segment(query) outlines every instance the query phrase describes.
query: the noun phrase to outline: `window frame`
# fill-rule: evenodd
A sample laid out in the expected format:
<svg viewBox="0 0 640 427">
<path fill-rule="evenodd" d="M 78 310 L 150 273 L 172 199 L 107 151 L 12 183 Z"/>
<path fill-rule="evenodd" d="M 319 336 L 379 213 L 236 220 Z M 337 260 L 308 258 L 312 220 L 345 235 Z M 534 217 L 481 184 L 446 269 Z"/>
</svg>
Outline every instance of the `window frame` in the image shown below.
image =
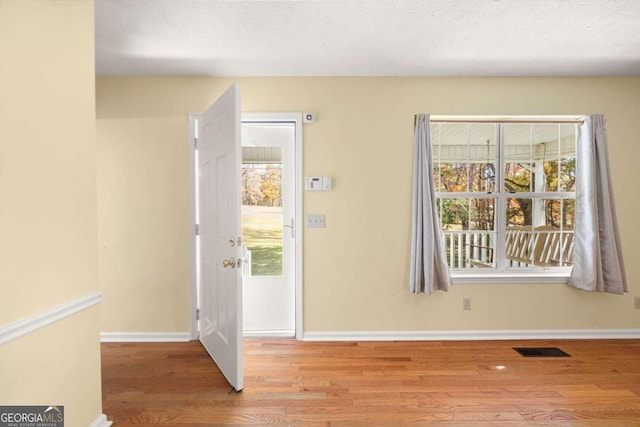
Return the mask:
<svg viewBox="0 0 640 427">
<path fill-rule="evenodd" d="M 483 123 L 495 125 L 496 143 L 496 173 L 495 192 L 486 193 L 469 191 L 465 192 L 449 192 L 435 191 L 435 200 L 446 199 L 494 199 L 494 210 L 495 214 L 494 229 L 490 232 L 495 233 L 494 262 L 495 267 L 486 268 L 449 268 L 450 274 L 456 283 L 471 284 L 510 284 L 567 283 L 573 266 L 557 266 L 549 267 L 541 266 L 517 267 L 509 266 L 505 254 L 507 216 L 506 207 L 507 200 L 517 194 L 518 198 L 527 198 L 547 200 L 555 199 L 562 200 L 575 200 L 577 192 L 558 191 L 552 192 L 537 192 L 533 191 L 513 193 L 505 191 L 505 176 L 504 169 L 507 162 L 505 151 L 505 124 L 523 124 L 527 125 L 544 124 L 575 124 L 576 145 L 578 127 L 582 122 L 584 116 L 431 116 L 431 126 L 442 123 L 461 124 L 469 125 Z M 432 159 L 432 168 L 436 163 Z M 560 177 L 560 166 L 557 171 Z M 433 147 L 433 137 L 431 141 Z"/>
</svg>

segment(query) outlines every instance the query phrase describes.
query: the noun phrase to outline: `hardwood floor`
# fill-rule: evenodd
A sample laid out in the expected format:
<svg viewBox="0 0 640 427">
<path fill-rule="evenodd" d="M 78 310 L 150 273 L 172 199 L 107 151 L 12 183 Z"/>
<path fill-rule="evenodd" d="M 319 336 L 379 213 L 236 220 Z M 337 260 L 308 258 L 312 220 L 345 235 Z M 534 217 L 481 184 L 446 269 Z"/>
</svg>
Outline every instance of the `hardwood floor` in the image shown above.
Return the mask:
<svg viewBox="0 0 640 427">
<path fill-rule="evenodd" d="M 102 343 L 103 411 L 116 426 L 130 424 L 213 426 L 222 425 L 291 425 L 312 426 L 397 425 L 495 426 L 640 426 L 640 340 L 485 341 L 455 342 L 382 342 L 316 343 L 281 340 L 245 339 L 245 389 L 240 393 L 230 392 L 230 387 L 199 343 Z M 558 347 L 570 354 L 572 358 L 524 358 L 511 347 Z"/>
</svg>

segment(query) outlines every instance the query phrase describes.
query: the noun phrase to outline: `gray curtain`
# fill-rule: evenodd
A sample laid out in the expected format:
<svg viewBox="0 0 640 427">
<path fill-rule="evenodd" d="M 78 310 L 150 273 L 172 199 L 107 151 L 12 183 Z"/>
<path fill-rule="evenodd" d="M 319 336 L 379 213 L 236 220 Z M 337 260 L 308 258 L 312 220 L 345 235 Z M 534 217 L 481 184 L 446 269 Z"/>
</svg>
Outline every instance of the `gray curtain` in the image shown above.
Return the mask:
<svg viewBox="0 0 640 427">
<path fill-rule="evenodd" d="M 413 195 L 412 218 L 412 234 L 410 276 L 410 292 L 432 294 L 434 290 L 440 290 L 447 291 L 451 285 L 451 278 L 446 261 L 444 239 L 435 201 L 433 181 L 430 127 L 430 119 L 428 114 L 416 116 L 414 144 Z"/>
<path fill-rule="evenodd" d="M 607 144 L 603 115 L 589 115 L 578 129 L 576 179 L 576 197 L 574 239 L 574 264 L 568 284 L 583 290 L 621 294 L 627 291 L 626 278 L 620 242 L 608 165 Z"/>
</svg>

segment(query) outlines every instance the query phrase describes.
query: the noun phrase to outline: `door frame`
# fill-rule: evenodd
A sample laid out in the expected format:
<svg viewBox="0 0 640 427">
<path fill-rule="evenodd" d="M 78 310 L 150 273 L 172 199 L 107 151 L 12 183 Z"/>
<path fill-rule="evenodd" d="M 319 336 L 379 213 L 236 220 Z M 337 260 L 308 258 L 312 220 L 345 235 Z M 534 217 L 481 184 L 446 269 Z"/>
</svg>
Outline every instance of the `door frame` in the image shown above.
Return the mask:
<svg viewBox="0 0 640 427">
<path fill-rule="evenodd" d="M 295 135 L 294 152 L 295 169 L 294 174 L 295 215 L 296 219 L 294 240 L 295 290 L 295 336 L 297 340 L 303 340 L 303 232 L 304 228 L 303 213 L 303 129 L 302 112 L 281 112 L 279 113 L 242 113 L 242 121 L 271 123 L 276 122 L 286 122 L 295 124 Z M 188 113 L 188 145 L 189 173 L 188 177 L 189 187 L 189 227 L 188 231 L 189 243 L 190 286 L 191 296 L 190 300 L 191 340 L 197 340 L 199 330 L 197 317 L 199 284 L 198 285 L 196 231 L 196 159 L 195 155 L 196 127 L 196 121 L 202 117 L 202 113 Z"/>
</svg>

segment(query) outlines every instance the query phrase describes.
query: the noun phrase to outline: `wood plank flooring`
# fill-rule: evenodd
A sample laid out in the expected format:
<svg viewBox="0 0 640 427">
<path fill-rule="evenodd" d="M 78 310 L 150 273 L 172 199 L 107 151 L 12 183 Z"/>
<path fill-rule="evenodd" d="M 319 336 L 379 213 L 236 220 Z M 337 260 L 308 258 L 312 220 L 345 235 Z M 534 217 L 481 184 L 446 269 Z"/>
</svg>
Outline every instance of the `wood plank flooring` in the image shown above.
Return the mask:
<svg viewBox="0 0 640 427">
<path fill-rule="evenodd" d="M 291 340 L 245 339 L 245 388 L 241 393 L 230 392 L 230 387 L 199 342 L 179 343 L 102 343 L 103 411 L 116 426 L 131 424 L 211 426 L 236 425 L 313 426 L 385 426 L 420 425 L 473 426 L 640 426 L 640 340 L 473 341 L 463 342 L 376 342 L 314 343 Z M 571 358 L 524 358 L 511 347 L 558 347 L 570 354 Z"/>
</svg>

